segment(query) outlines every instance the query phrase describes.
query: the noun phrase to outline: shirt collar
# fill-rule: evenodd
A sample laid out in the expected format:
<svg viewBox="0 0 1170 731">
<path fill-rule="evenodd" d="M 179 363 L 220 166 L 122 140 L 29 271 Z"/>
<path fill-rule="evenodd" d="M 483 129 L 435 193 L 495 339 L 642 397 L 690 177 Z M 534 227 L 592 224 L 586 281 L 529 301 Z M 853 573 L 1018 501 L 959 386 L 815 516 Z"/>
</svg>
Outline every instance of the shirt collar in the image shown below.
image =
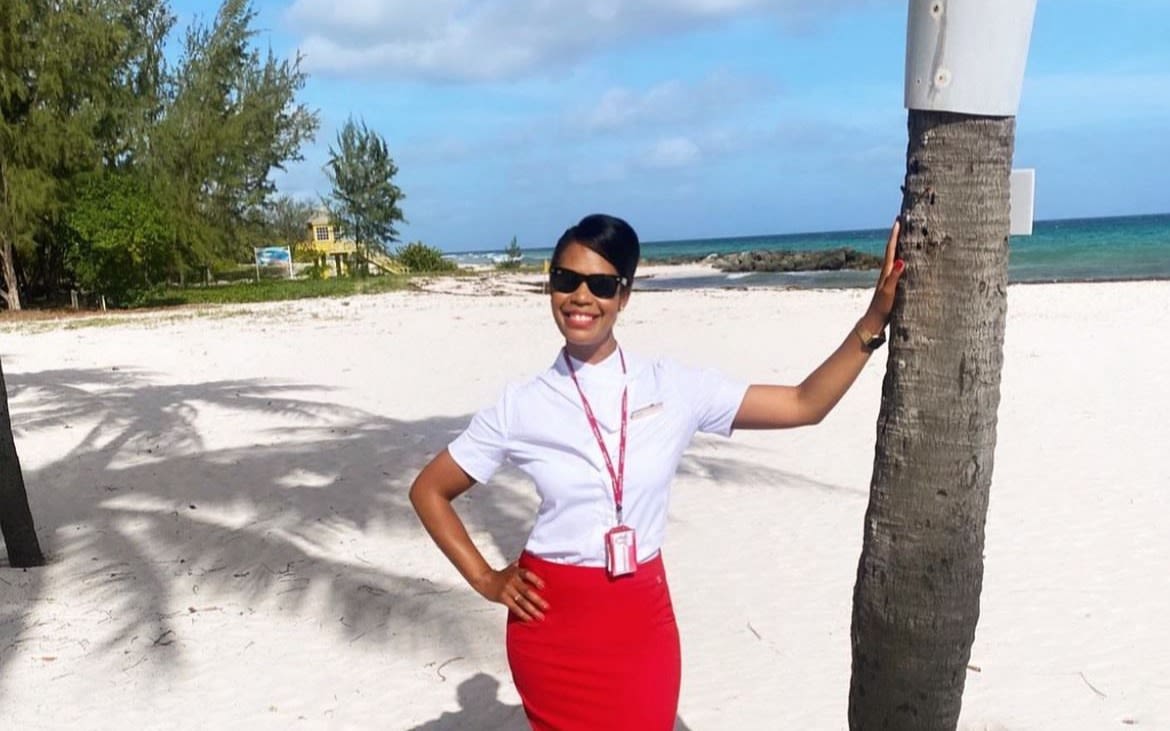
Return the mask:
<svg viewBox="0 0 1170 731">
<path fill-rule="evenodd" d="M 578 360 L 570 355 L 574 369 L 579 378 L 591 378 L 598 375 L 614 375 L 618 377 L 622 376 L 622 363 L 619 354 L 620 346 L 600 362 L 593 364 Z M 558 355 L 556 363 L 566 376 L 570 375 L 564 361 L 564 349 Z M 629 370 L 627 361 L 627 373 Z"/>
<path fill-rule="evenodd" d="M 623 378 L 620 357 L 616 351 L 598 364 L 589 364 L 573 359 L 573 365 L 582 388 L 600 425 L 608 431 L 616 431 L 620 428 L 622 387 L 635 382 L 638 374 L 644 367 L 643 361 L 625 351 L 626 373 Z M 558 350 L 556 359 L 539 379 L 561 396 L 566 399 L 578 410 L 583 412 L 580 397 L 565 362 L 562 350 Z M 629 387 L 629 408 L 633 410 L 635 402 L 635 388 Z"/>
</svg>

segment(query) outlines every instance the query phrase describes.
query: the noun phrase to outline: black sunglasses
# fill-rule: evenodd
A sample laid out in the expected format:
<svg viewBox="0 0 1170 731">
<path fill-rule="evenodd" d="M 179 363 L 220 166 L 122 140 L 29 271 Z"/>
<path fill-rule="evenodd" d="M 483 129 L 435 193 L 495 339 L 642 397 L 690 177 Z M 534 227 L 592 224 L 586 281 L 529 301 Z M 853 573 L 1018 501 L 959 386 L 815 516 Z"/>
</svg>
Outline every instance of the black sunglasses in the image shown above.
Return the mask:
<svg viewBox="0 0 1170 731">
<path fill-rule="evenodd" d="M 593 274 L 585 275 L 571 270 L 553 266 L 549 273 L 549 283 L 552 290 L 562 293 L 574 293 L 583 281 L 587 284 L 589 291 L 598 298 L 609 299 L 616 296 L 620 287 L 629 285 L 629 279 L 620 275 L 600 274 Z"/>
</svg>

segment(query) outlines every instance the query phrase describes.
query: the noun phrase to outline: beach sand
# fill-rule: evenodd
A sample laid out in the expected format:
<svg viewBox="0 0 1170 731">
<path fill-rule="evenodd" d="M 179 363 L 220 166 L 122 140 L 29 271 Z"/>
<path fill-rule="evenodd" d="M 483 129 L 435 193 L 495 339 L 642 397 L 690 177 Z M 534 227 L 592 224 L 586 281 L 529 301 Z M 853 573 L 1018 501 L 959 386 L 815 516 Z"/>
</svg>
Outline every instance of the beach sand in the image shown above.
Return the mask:
<svg viewBox="0 0 1170 731">
<path fill-rule="evenodd" d="M 524 729 L 503 650 L 504 608 L 480 600 L 432 545 L 411 511 L 405 492 L 419 468 L 510 382 L 540 371 L 556 356 L 559 341 L 544 299 L 515 277 L 505 283 L 434 280 L 421 292 L 104 317 L 86 327 L 76 321 L 0 324 L 0 344 L 20 456 L 48 567 L 26 571 L 0 568 L 0 729 Z M 1170 467 L 1166 467 L 1170 282 L 1011 286 L 998 445 L 987 531 L 985 582 L 961 725 L 965 729 L 1170 729 Z M 679 469 L 664 550 L 684 649 L 679 729 L 845 729 L 850 666 L 850 606 L 870 474 L 884 350 L 824 424 L 809 429 L 697 439 Z M 624 348 L 716 368 L 754 382 L 797 382 L 844 337 L 869 300 L 865 291 L 704 291 L 636 293 L 618 329 Z M 512 469 L 458 500 L 473 537 L 492 562 L 503 563 L 521 549 L 535 505 L 531 487 Z"/>
</svg>

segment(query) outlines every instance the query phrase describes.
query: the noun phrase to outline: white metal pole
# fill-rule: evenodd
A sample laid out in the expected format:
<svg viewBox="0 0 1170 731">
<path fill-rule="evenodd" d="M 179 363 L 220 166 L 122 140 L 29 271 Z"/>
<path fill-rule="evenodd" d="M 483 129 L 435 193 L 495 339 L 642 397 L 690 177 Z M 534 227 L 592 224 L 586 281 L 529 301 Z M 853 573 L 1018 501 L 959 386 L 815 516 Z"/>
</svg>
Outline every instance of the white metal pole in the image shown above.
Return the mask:
<svg viewBox="0 0 1170 731">
<path fill-rule="evenodd" d="M 987 116 L 1016 116 L 1018 107 L 1037 0 L 910 0 L 907 30 L 907 53 L 905 77 L 905 106 L 909 109 L 944 111 Z"/>
</svg>

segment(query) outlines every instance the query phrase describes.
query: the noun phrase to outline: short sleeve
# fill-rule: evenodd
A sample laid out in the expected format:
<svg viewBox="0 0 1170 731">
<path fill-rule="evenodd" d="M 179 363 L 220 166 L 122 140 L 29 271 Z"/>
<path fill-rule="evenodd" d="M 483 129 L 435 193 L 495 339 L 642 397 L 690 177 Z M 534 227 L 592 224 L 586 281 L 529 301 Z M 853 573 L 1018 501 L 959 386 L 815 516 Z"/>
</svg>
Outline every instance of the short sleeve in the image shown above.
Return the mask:
<svg viewBox="0 0 1170 731">
<path fill-rule="evenodd" d="M 748 384 L 728 377 L 719 371 L 712 369 L 700 369 L 676 366 L 677 388 L 691 406 L 696 431 L 727 436 L 731 434 L 734 421 L 747 390 Z"/>
<path fill-rule="evenodd" d="M 486 408 L 475 414 L 467 428 L 454 440 L 448 446 L 448 452 L 458 465 L 478 483 L 486 483 L 505 462 L 508 454 L 507 427 L 507 411 L 510 393 L 506 392 L 494 406 Z"/>
</svg>

